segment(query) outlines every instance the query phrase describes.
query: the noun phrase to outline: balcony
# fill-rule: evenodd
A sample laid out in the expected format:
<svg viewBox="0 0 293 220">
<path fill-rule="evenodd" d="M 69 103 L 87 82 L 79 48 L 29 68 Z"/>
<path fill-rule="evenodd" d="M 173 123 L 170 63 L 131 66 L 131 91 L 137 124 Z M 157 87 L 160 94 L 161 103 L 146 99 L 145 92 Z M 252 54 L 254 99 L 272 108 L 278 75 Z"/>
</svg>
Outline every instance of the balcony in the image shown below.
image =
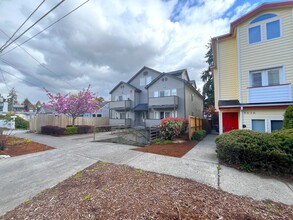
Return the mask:
<svg viewBox="0 0 293 220">
<path fill-rule="evenodd" d="M 116 119 L 110 118 L 109 120 L 109 124 L 112 126 L 124 126 L 131 127 L 132 123 L 132 120 L 130 119 Z"/>
<path fill-rule="evenodd" d="M 248 88 L 248 103 L 262 103 L 281 102 L 291 102 L 292 100 L 292 93 L 291 84 L 284 84 L 280 85 L 270 86 L 256 87 L 252 87 Z"/>
<path fill-rule="evenodd" d="M 179 100 L 178 96 L 166 96 L 164 97 L 150 97 L 149 100 L 149 107 L 152 108 L 162 109 L 167 108 L 177 108 L 178 106 Z"/>
<path fill-rule="evenodd" d="M 131 107 L 132 101 L 130 100 L 125 100 L 121 101 L 112 101 L 110 102 L 110 106 L 109 108 L 113 110 L 129 110 Z"/>
</svg>

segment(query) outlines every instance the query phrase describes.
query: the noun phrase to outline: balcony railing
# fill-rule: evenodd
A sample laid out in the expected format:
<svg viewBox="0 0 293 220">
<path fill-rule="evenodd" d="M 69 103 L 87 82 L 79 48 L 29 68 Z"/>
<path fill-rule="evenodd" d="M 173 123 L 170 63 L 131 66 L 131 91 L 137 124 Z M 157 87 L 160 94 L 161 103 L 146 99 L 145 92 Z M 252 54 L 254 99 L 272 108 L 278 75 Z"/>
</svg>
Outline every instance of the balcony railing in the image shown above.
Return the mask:
<svg viewBox="0 0 293 220">
<path fill-rule="evenodd" d="M 110 107 L 109 107 L 110 109 L 119 110 L 123 110 L 127 109 L 126 110 L 131 108 L 131 104 L 133 102 L 130 100 L 125 100 L 121 101 L 111 101 L 110 103 Z"/>
<path fill-rule="evenodd" d="M 292 101 L 292 93 L 291 84 L 284 84 L 280 85 L 271 86 L 257 87 L 252 87 L 248 88 L 248 103 L 260 103 L 279 102 L 288 102 Z"/>
<path fill-rule="evenodd" d="M 154 108 L 177 108 L 178 106 L 179 100 L 178 96 L 166 96 L 164 97 L 150 97 L 149 100 L 149 107 Z"/>
<path fill-rule="evenodd" d="M 114 119 L 110 118 L 109 120 L 109 124 L 112 126 L 122 126 L 120 125 L 131 127 L 132 123 L 132 120 L 130 119 Z"/>
</svg>

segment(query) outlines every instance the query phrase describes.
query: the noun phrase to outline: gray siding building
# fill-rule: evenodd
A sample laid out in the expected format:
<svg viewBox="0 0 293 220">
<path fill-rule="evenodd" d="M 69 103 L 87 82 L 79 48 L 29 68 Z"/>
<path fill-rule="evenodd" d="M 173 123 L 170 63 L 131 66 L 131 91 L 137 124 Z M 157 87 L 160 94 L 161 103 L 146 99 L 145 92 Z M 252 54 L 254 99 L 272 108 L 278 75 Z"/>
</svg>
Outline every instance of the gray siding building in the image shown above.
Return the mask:
<svg viewBox="0 0 293 220">
<path fill-rule="evenodd" d="M 127 82 L 120 82 L 110 91 L 111 99 L 109 107 L 110 123 L 112 125 L 145 126 L 159 125 L 160 119 L 168 117 L 177 117 L 186 118 L 191 115 L 202 118 L 203 114 L 203 97 L 196 89 L 196 85 L 194 80 L 190 80 L 186 69 L 176 71 L 167 73 L 162 73 L 147 67 L 143 67 Z"/>
</svg>

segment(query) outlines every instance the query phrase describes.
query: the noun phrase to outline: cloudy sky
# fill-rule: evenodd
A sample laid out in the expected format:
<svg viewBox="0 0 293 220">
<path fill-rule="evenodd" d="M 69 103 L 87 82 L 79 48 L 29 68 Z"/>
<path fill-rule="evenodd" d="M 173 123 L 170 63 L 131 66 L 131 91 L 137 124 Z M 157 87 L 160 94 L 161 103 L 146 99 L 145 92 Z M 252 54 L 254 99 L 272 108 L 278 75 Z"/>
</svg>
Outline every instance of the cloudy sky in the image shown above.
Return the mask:
<svg viewBox="0 0 293 220">
<path fill-rule="evenodd" d="M 75 92 L 86 87 L 90 84 L 93 92 L 108 99 L 110 90 L 120 81 L 126 81 L 140 69 L 145 66 L 164 72 L 185 68 L 188 70 L 191 79 L 196 79 L 198 87 L 203 86 L 199 75 L 206 67 L 205 59 L 206 45 L 211 37 L 227 33 L 231 22 L 264 2 L 252 0 L 246 1 L 236 0 L 104 0 L 91 0 L 77 10 L 59 22 L 21 46 L 11 50 L 17 46 L 14 42 L 0 54 L 0 92 L 5 98 L 12 87 L 16 89 L 20 103 L 27 97 L 33 104 L 38 100 L 47 101 L 43 87 L 55 93 Z M 0 48 L 43 0 L 0 0 Z M 87 0 L 67 0 L 16 41 L 19 45 L 36 34 Z M 46 0 L 36 12 L 16 34 L 14 38 L 18 36 L 48 11 L 62 0 Z"/>
</svg>

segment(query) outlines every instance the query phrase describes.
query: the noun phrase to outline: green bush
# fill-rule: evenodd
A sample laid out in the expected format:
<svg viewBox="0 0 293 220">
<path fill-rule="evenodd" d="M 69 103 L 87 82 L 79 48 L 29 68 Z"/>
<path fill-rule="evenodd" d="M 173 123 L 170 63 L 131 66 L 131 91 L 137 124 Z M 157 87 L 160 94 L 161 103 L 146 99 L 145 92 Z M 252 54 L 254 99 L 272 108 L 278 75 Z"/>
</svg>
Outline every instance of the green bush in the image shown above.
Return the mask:
<svg viewBox="0 0 293 220">
<path fill-rule="evenodd" d="M 29 122 L 18 116 L 15 118 L 15 128 L 18 129 L 28 129 L 29 127 Z"/>
<path fill-rule="evenodd" d="M 157 145 L 160 145 L 170 144 L 174 143 L 170 140 L 166 140 L 159 138 L 155 139 L 151 142 Z"/>
<path fill-rule="evenodd" d="M 221 135 L 216 139 L 218 159 L 223 162 L 235 166 L 239 166 L 246 164 L 252 170 L 256 170 L 267 171 L 277 173 L 281 173 L 292 174 L 293 156 L 292 152 L 293 134 L 292 136 L 293 129 L 278 132 L 271 133 L 264 133 L 247 130 L 234 130 Z"/>
<path fill-rule="evenodd" d="M 78 130 L 78 128 L 76 127 L 66 127 L 65 130 L 65 134 L 68 135 L 73 134 L 77 134 Z"/>
<path fill-rule="evenodd" d="M 194 131 L 192 134 L 192 135 L 191 139 L 194 140 L 199 141 L 203 140 L 206 135 L 206 131 L 204 130 L 197 130 L 199 131 Z"/>
<path fill-rule="evenodd" d="M 41 126 L 41 132 L 42 134 L 53 135 L 59 136 L 60 135 L 64 135 L 65 129 L 65 128 L 58 127 L 58 126 L 47 125 L 45 126 Z"/>
<path fill-rule="evenodd" d="M 283 129 L 289 129 L 293 128 L 293 106 L 289 106 L 286 110 L 284 116 L 283 125 Z"/>
</svg>

